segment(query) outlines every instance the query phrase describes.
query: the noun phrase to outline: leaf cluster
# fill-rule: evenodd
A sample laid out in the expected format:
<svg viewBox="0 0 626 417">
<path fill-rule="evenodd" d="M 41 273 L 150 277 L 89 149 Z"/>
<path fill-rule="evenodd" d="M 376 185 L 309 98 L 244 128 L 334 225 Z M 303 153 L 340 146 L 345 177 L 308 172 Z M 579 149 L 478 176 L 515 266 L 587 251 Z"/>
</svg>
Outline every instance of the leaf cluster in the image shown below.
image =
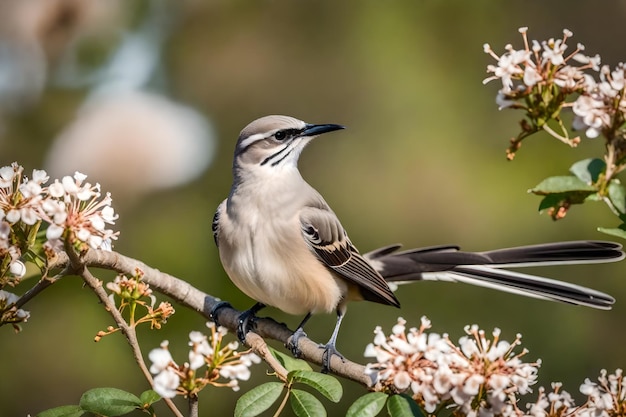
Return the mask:
<svg viewBox="0 0 626 417">
<path fill-rule="evenodd" d="M 103 387 L 105 388 L 96 388 L 89 390 L 82 395 L 78 404 L 61 406 L 46 410 L 39 413 L 36 417 L 79 417 L 89 413 L 105 417 L 113 417 L 126 415 L 136 410 L 140 410 L 151 416 L 156 416 L 151 405 L 160 400 L 161 398 L 157 393 L 152 390 L 144 391 L 139 397 L 129 392 L 115 388 Z"/>
</svg>

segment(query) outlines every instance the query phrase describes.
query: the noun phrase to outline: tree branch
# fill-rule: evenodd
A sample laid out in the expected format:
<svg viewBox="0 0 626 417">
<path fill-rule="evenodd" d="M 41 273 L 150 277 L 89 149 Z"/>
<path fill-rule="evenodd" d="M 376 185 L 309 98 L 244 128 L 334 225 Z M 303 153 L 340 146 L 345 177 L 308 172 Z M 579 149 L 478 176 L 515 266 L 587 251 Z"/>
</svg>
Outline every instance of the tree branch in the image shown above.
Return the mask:
<svg viewBox="0 0 626 417">
<path fill-rule="evenodd" d="M 82 257 L 75 253 L 71 253 L 68 257 L 70 270 L 74 271 L 77 275 L 81 276 L 84 281 L 92 290 L 103 304 L 108 312 L 110 313 L 119 329 L 123 333 L 132 349 L 134 358 L 141 370 L 148 383 L 153 387 L 153 379 L 144 360 L 134 326 L 129 325 L 123 317 L 121 313 L 111 301 L 103 287 L 102 282 L 94 276 L 87 267 L 88 266 Z M 176 417 L 183 417 L 178 409 L 171 399 L 164 397 L 164 401 Z"/>
<path fill-rule="evenodd" d="M 138 268 L 144 274 L 142 279 L 155 290 L 198 312 L 209 320 L 211 310 L 221 300 L 197 289 L 185 281 L 151 267 L 142 262 L 111 251 L 90 250 L 81 256 L 82 265 L 112 270 L 132 276 Z M 375 382 L 370 376 L 366 374 L 364 366 L 346 359 L 342 361 L 338 356 L 332 356 L 331 361 L 331 371 L 336 375 L 359 383 L 367 387 L 372 387 Z M 256 322 L 255 333 L 262 338 L 268 338 L 286 344 L 293 334 L 292 330 L 270 318 L 259 318 Z M 298 346 L 301 352 L 301 358 L 311 363 L 322 365 L 323 350 L 318 343 L 304 337 L 299 340 Z M 230 307 L 222 307 L 220 311 L 220 324 L 234 333 L 237 328 L 240 311 Z M 57 257 L 50 263 L 50 269 L 63 268 L 71 264 L 67 253 L 58 253 Z M 246 338 L 246 344 L 256 350 L 261 356 L 266 357 L 263 348 L 255 334 L 249 334 Z M 279 370 L 274 369 L 280 374 Z"/>
</svg>

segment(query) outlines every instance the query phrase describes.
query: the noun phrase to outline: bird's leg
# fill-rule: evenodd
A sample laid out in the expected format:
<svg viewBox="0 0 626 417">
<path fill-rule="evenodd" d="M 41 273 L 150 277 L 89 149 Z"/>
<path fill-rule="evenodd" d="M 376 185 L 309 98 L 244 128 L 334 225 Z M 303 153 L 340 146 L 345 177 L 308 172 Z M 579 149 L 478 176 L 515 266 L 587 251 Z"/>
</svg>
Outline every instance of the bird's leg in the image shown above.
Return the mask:
<svg viewBox="0 0 626 417">
<path fill-rule="evenodd" d="M 237 338 L 243 343 L 245 343 L 245 335 L 254 327 L 256 318 L 256 313 L 266 306 L 263 304 L 258 302 L 249 309 L 242 312 L 238 317 Z M 231 304 L 225 301 L 220 301 L 210 310 L 210 318 L 220 327 L 219 316 L 219 311 L 223 308 L 227 307 L 232 308 Z"/>
<path fill-rule="evenodd" d="M 254 328 L 257 318 L 256 313 L 265 307 L 265 304 L 258 302 L 249 309 L 242 312 L 238 317 L 237 336 L 241 343 L 245 345 L 245 338 L 248 332 Z"/>
<path fill-rule="evenodd" d="M 337 308 L 337 318 L 336 325 L 334 329 L 330 339 L 324 347 L 321 372 L 324 373 L 328 373 L 330 370 L 330 362 L 333 355 L 337 355 L 343 362 L 344 356 L 339 353 L 336 348 L 336 342 L 339 329 L 345 312 L 345 308 Z"/>
<path fill-rule="evenodd" d="M 300 338 L 307 336 L 303 329 L 304 326 L 308 321 L 313 314 L 309 312 L 300 323 L 295 331 L 286 343 L 286 347 L 291 351 L 294 357 L 299 358 L 301 355 L 301 351 L 298 346 Z"/>
</svg>

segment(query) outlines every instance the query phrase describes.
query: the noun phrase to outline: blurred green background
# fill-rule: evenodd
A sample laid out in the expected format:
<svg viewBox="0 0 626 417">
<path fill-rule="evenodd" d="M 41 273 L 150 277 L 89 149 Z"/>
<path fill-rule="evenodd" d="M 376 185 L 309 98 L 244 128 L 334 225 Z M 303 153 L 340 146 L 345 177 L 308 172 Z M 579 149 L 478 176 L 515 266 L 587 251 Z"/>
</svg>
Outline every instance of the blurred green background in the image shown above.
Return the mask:
<svg viewBox="0 0 626 417">
<path fill-rule="evenodd" d="M 518 26 L 529 26 L 530 39 L 560 38 L 564 27 L 575 32 L 569 48 L 582 41 L 589 55 L 599 54 L 611 66 L 624 59 L 626 2 L 545 1 L 503 2 L 471 1 L 169 1 L 1 0 L 0 5 L 0 127 L 0 164 L 18 161 L 29 171 L 44 167 L 57 176 L 80 170 L 113 192 L 114 206 L 119 213 L 117 251 L 184 279 L 204 291 L 246 309 L 253 303 L 231 284 L 220 265 L 209 227 L 213 212 L 229 191 L 231 158 L 238 133 L 249 121 L 267 114 L 288 114 L 312 123 L 341 123 L 349 129 L 314 142 L 300 159 L 303 176 L 325 196 L 362 252 L 398 241 L 409 247 L 453 243 L 475 250 L 570 239 L 607 239 L 594 228 L 618 223 L 603 205 L 577 207 L 558 223 L 536 213 L 539 199 L 525 192 L 547 176 L 565 174 L 572 162 L 603 153 L 602 141 L 585 140 L 574 150 L 543 134 L 527 140 L 514 162 L 506 162 L 504 151 L 521 114 L 498 111 L 495 101 L 497 82 L 482 86 L 486 65 L 492 63 L 481 47 L 487 41 L 498 52 L 508 43 L 522 46 Z M 510 341 L 520 332 L 530 360 L 541 358 L 540 386 L 562 380 L 564 388 L 581 399 L 577 389 L 586 377 L 595 379 L 601 369 L 623 367 L 625 296 L 624 263 L 606 265 L 548 268 L 533 271 L 606 291 L 618 299 L 613 311 L 596 311 L 449 283 L 423 283 L 399 289 L 402 310 L 366 303 L 351 304 L 339 337 L 338 349 L 350 359 L 366 363 L 362 354 L 376 324 L 390 330 L 399 314 L 416 326 L 423 314 L 433 320 L 433 331 L 460 337 L 466 324 L 478 323 L 483 329 L 502 328 L 503 338 Z M 94 334 L 112 322 L 78 278 L 67 277 L 25 306 L 32 316 L 18 335 L 9 327 L 0 328 L 0 361 L 3 371 L 0 407 L 1 416 L 21 416 L 64 404 L 75 404 L 86 389 L 110 385 L 138 393 L 148 388 L 120 334 L 93 343 Z M 124 91 L 149 91 L 194 114 L 196 124 L 207 130 L 166 134 L 159 123 L 168 118 L 124 110 Z M 145 354 L 166 338 L 177 361 L 186 361 L 188 331 L 204 328 L 204 318 L 181 307 L 162 330 L 139 332 Z M 238 394 L 226 389 L 208 389 L 201 393 L 201 416 L 230 415 L 240 393 L 268 379 L 262 364 Z M 77 119 L 99 91 L 108 89 L 110 97 L 122 99 L 105 109 L 121 112 L 109 123 L 106 115 L 92 126 Z M 314 340 L 327 341 L 335 319 L 332 315 L 313 317 L 307 331 Z M 326 402 L 330 415 L 341 415 L 364 389 L 345 381 L 345 398 L 339 406 Z M 265 313 L 294 327 L 300 319 L 269 309 Z M 179 145 L 187 150 L 174 165 L 167 165 Z M 35 280 L 26 280 L 17 292 L 24 292 Z M 142 39 L 134 48 L 128 48 L 129 39 Z"/>
</svg>

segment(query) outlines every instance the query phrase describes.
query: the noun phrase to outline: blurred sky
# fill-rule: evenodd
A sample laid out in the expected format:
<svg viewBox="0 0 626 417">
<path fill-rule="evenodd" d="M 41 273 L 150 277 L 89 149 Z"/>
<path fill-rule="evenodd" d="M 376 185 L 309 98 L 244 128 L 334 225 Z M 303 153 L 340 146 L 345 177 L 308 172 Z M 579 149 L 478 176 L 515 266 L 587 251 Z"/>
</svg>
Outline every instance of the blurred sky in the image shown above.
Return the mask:
<svg viewBox="0 0 626 417">
<path fill-rule="evenodd" d="M 80 170 L 112 192 L 121 236 L 114 249 L 175 275 L 243 310 L 253 303 L 232 285 L 220 266 L 209 227 L 213 212 L 230 188 L 232 152 L 240 129 L 253 119 L 268 114 L 288 114 L 312 123 L 341 123 L 349 129 L 314 142 L 300 159 L 303 176 L 325 196 L 362 252 L 398 241 L 409 247 L 455 243 L 470 251 L 569 239 L 608 239 L 594 230 L 599 226 L 617 227 L 616 220 L 603 205 L 578 207 L 557 224 L 537 213 L 539 199 L 525 192 L 548 175 L 563 175 L 574 161 L 602 154 L 602 142 L 586 140 L 574 151 L 544 134 L 528 139 L 513 162 L 506 162 L 505 151 L 520 114 L 496 109 L 497 82 L 482 86 L 486 65 L 493 62 L 482 50 L 486 41 L 499 53 L 507 42 L 521 48 L 520 26 L 528 26 L 530 39 L 560 38 L 565 27 L 575 32 L 570 44 L 585 43 L 589 55 L 599 54 L 611 66 L 624 59 L 626 1 L 587 2 L 579 0 L 504 2 L 471 1 L 278 1 L 0 0 L 0 164 L 18 161 L 27 169 L 45 168 L 57 176 Z M 389 329 L 399 314 L 415 325 L 423 314 L 432 319 L 435 331 L 461 337 L 463 325 L 476 323 L 488 331 L 500 326 L 503 338 L 511 341 L 522 332 L 529 360 L 543 358 L 539 384 L 561 381 L 573 395 L 586 377 L 596 378 L 601 368 L 623 367 L 624 319 L 626 312 L 626 287 L 623 264 L 548 268 L 535 271 L 609 292 L 618 299 L 615 309 L 607 313 L 446 283 L 424 283 L 400 289 L 401 310 L 366 303 L 350 305 L 337 346 L 348 358 L 365 363 L 362 354 L 376 324 Z M 0 353 L 5 381 L 0 392 L 0 415 L 16 416 L 76 402 L 86 389 L 110 385 L 138 393 L 148 388 L 121 336 L 113 335 L 94 345 L 93 336 L 112 322 L 77 278 L 67 277 L 27 305 L 32 317 L 18 336 L 8 327 L 0 329 Z M 139 333 L 146 353 L 166 338 L 177 360 L 185 361 L 188 331 L 202 328 L 204 319 L 181 308 L 161 331 Z M 239 394 L 210 388 L 201 394 L 201 415 L 229 415 Z M 335 317 L 314 317 L 307 332 L 315 340 L 326 341 Z M 346 381 L 346 397 L 340 406 L 328 404 L 330 415 L 340 415 L 363 390 Z M 269 309 L 266 313 L 294 327 L 300 319 Z M 261 364 L 242 392 L 267 378 Z"/>
</svg>

